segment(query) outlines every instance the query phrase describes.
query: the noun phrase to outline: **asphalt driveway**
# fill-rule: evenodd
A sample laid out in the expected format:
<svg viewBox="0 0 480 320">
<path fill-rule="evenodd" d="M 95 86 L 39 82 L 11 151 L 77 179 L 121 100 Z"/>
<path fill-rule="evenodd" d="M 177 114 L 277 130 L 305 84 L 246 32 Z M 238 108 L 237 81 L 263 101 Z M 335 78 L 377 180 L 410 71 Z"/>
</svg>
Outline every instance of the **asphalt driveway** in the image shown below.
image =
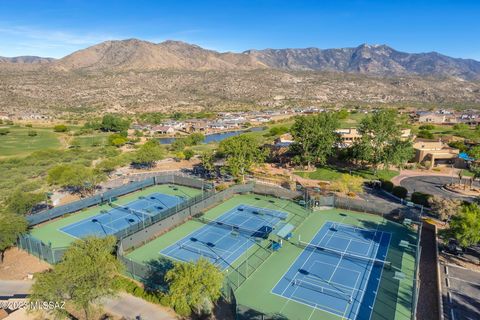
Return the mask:
<svg viewBox="0 0 480 320">
<path fill-rule="evenodd" d="M 437 176 L 429 175 L 427 176 L 415 176 L 406 178 L 400 181 L 400 185 L 407 188 L 408 192 L 412 193 L 416 191 L 439 196 L 446 198 L 453 198 L 465 200 L 469 201 L 473 201 L 475 197 L 462 196 L 456 193 L 452 192 L 442 189 L 443 185 L 454 182 L 458 182 L 458 177 Z"/>
<path fill-rule="evenodd" d="M 442 292 L 443 296 L 444 316 L 444 320 L 475 320 L 480 319 L 480 273 L 455 266 L 442 264 L 440 269 L 441 273 Z"/>
</svg>

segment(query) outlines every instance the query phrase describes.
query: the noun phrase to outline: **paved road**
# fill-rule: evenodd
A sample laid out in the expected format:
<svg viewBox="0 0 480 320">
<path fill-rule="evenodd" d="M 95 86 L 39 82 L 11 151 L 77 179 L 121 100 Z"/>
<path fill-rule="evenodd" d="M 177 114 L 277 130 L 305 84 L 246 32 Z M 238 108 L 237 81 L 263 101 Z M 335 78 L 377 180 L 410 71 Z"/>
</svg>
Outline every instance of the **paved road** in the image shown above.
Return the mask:
<svg viewBox="0 0 480 320">
<path fill-rule="evenodd" d="M 145 301 L 141 299 L 125 293 L 121 293 L 120 295 L 116 297 L 111 299 L 107 299 L 104 303 L 104 310 L 110 313 L 120 316 L 124 317 L 126 319 L 135 319 L 136 316 L 141 316 L 141 320 L 173 320 L 177 318 L 167 312 L 159 306 Z"/>
<path fill-rule="evenodd" d="M 440 176 L 417 176 L 406 178 L 400 181 L 400 185 L 406 188 L 411 193 L 416 191 L 426 193 L 443 197 L 448 198 L 454 198 L 461 199 L 469 201 L 473 201 L 475 197 L 461 196 L 452 192 L 442 189 L 443 186 L 452 182 L 452 177 Z M 453 180 L 458 182 L 458 177 Z"/>
<path fill-rule="evenodd" d="M 444 316 L 444 320 L 476 320 L 480 319 L 480 273 L 451 265 L 443 265 L 442 263 L 440 270 L 441 273 Z"/>
<path fill-rule="evenodd" d="M 28 295 L 28 294 L 33 283 L 33 281 L 17 280 L 0 280 L 0 297 L 4 297 L 23 296 Z"/>
<path fill-rule="evenodd" d="M 114 314 L 125 319 L 135 319 L 135 317 L 140 315 L 142 320 L 172 320 L 177 319 L 175 316 L 169 313 L 162 307 L 145 301 L 141 299 L 125 293 L 120 293 L 117 297 L 105 299 L 104 304 L 104 310 L 112 314 Z M 0 298 L 8 299 L 13 298 L 24 297 L 28 295 L 33 282 L 34 281 L 14 280 L 0 280 Z"/>
</svg>

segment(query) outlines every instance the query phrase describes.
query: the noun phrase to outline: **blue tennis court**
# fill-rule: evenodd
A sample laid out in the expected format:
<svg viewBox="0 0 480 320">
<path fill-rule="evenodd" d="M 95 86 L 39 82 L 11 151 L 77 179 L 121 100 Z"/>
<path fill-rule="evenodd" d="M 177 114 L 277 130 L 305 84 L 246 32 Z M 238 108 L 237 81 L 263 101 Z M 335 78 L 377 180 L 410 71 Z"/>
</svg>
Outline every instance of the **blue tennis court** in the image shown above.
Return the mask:
<svg viewBox="0 0 480 320">
<path fill-rule="evenodd" d="M 267 238 L 269 234 L 281 220 L 285 220 L 288 215 L 288 213 L 245 205 L 239 205 L 214 220 L 210 220 L 203 218 L 199 218 L 205 225 L 160 252 L 161 254 L 176 260 L 185 261 L 195 261 L 202 257 L 206 258 L 223 270 L 225 269 L 246 251 L 255 244 L 256 239 Z"/>
<path fill-rule="evenodd" d="M 326 222 L 310 243 L 298 243 L 304 249 L 273 289 L 273 293 L 288 299 L 337 315 L 343 319 L 370 319 L 378 288 L 383 268 L 390 264 L 385 260 L 387 255 L 391 234 L 373 229 L 366 229 L 334 222 Z"/>
<path fill-rule="evenodd" d="M 113 234 L 119 231 L 127 228 L 131 225 L 134 225 L 146 219 L 150 216 L 156 215 L 169 208 L 173 207 L 186 200 L 181 196 L 174 196 L 158 193 L 153 193 L 145 197 L 141 197 L 137 200 L 131 202 L 121 206 L 111 202 L 112 209 L 105 211 L 95 216 L 85 219 L 64 227 L 59 230 L 76 238 L 83 238 L 89 236 L 97 236 L 101 237 Z"/>
</svg>

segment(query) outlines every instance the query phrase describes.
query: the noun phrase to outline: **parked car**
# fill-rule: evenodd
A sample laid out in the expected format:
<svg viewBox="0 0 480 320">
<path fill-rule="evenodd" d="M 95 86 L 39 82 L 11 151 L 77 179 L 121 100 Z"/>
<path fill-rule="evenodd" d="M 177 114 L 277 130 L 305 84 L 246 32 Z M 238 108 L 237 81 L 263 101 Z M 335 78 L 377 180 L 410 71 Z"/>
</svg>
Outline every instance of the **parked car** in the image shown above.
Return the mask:
<svg viewBox="0 0 480 320">
<path fill-rule="evenodd" d="M 448 244 L 445 244 L 442 249 L 442 251 L 452 254 L 457 255 L 463 255 L 464 251 L 462 247 L 461 247 L 456 239 L 451 238 L 450 240 L 449 238 Z"/>
</svg>

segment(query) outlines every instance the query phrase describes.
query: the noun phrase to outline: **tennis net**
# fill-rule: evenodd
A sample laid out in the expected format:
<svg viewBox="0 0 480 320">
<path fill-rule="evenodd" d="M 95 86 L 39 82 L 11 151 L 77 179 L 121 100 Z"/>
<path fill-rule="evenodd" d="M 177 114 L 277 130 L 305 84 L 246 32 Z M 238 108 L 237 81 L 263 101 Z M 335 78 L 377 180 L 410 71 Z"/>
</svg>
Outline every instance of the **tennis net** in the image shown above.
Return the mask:
<svg viewBox="0 0 480 320">
<path fill-rule="evenodd" d="M 207 251 L 199 248 L 190 246 L 186 244 L 181 244 L 178 246 L 182 249 L 184 249 L 202 256 L 211 258 L 215 260 L 217 260 L 220 258 L 215 253 L 211 251 Z"/>
<path fill-rule="evenodd" d="M 150 212 L 144 211 L 135 210 L 130 208 L 126 206 L 124 206 L 110 202 L 109 204 L 112 208 L 116 209 L 121 210 L 130 214 L 133 214 L 138 217 L 138 218 L 143 220 L 145 216 L 150 216 L 151 214 Z"/>
<path fill-rule="evenodd" d="M 256 215 L 265 215 L 284 220 L 287 218 L 288 214 L 282 212 L 278 212 L 266 209 L 257 208 L 249 207 L 242 207 L 244 208 L 239 208 L 242 209 L 248 212 L 248 213 Z"/>
<path fill-rule="evenodd" d="M 296 245 L 302 248 L 319 251 L 348 260 L 353 261 L 358 261 L 366 263 L 371 263 L 374 265 L 382 266 L 386 268 L 391 268 L 391 262 L 384 260 L 354 254 L 346 252 L 339 251 L 325 247 L 315 245 L 299 241 Z"/>
<path fill-rule="evenodd" d="M 332 296 L 338 298 L 348 301 L 350 304 L 353 300 L 351 292 L 350 294 L 339 289 L 331 289 L 316 285 L 310 282 L 298 279 L 295 279 L 292 284 L 302 287 L 318 292 Z"/>
<path fill-rule="evenodd" d="M 235 231 L 244 234 L 248 236 L 260 237 L 264 236 L 267 232 L 262 231 L 245 228 L 240 226 L 227 223 L 221 221 L 213 220 L 202 217 L 198 217 L 195 219 L 205 224 L 225 229 L 232 231 Z"/>
</svg>

